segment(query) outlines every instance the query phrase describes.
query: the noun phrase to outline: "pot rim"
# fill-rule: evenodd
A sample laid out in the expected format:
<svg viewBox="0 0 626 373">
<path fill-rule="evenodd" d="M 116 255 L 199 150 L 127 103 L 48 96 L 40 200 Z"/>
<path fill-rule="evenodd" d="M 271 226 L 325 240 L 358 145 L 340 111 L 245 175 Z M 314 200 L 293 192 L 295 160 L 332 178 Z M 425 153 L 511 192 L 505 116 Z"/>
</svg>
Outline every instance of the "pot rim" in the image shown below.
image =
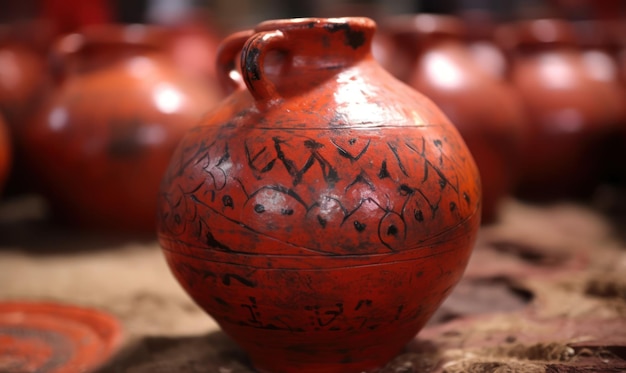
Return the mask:
<svg viewBox="0 0 626 373">
<path fill-rule="evenodd" d="M 297 18 L 277 19 L 264 21 L 258 24 L 254 29 L 257 32 L 274 30 L 278 29 L 283 30 L 292 30 L 318 28 L 326 28 L 334 26 L 348 25 L 349 27 L 364 30 L 375 30 L 377 27 L 376 22 L 370 18 L 366 17 L 335 17 L 331 18 L 315 17 L 303 17 L 301 18 Z"/>
</svg>

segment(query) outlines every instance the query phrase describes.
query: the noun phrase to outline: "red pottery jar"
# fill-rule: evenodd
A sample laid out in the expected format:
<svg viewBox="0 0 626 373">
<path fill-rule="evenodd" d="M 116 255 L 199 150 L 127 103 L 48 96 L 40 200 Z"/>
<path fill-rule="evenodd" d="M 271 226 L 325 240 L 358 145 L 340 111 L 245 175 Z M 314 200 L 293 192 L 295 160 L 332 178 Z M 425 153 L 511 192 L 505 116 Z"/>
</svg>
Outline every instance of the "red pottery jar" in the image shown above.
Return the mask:
<svg viewBox="0 0 626 373">
<path fill-rule="evenodd" d="M 45 65 L 42 57 L 26 37 L 17 32 L 38 31 L 9 25 L 0 26 L 0 111 L 16 137 L 27 121 L 29 116 L 36 107 L 44 92 L 47 76 Z"/>
<path fill-rule="evenodd" d="M 69 222 L 88 229 L 154 232 L 158 187 L 173 151 L 182 137 L 219 98 L 218 94 L 183 76 L 161 50 L 162 32 L 141 26 L 111 26 L 94 27 L 80 34 L 71 34 L 61 39 L 56 48 L 58 67 L 61 71 L 60 82 L 44 107 L 25 131 L 24 147 L 31 150 L 28 162 L 30 168 L 36 175 L 55 212 Z"/>
<path fill-rule="evenodd" d="M 203 84 L 219 86 L 216 70 L 216 57 L 218 48 L 222 39 L 221 31 L 213 17 L 206 12 L 199 9 L 189 9 L 188 12 L 193 13 L 179 19 L 173 20 L 171 24 L 165 23 L 164 25 L 170 33 L 169 37 L 168 50 L 179 69 L 193 78 L 202 80 Z"/>
<path fill-rule="evenodd" d="M 511 43 L 515 46 L 511 79 L 522 98 L 529 116 L 529 136 L 525 146 L 519 194 L 523 197 L 539 200 L 566 198 L 584 198 L 592 193 L 602 172 L 604 148 L 607 139 L 615 130 L 615 119 L 607 110 L 605 92 L 597 83 L 592 80 L 582 54 L 576 43 L 571 25 L 564 21 L 547 19 L 520 22 L 514 26 Z"/>
<path fill-rule="evenodd" d="M 237 88 L 235 61 L 240 59 L 246 89 L 239 88 L 190 131 L 178 147 L 162 183 L 157 234 L 173 274 L 188 293 L 250 356 L 253 364 L 262 372 L 360 372 L 380 367 L 397 354 L 413 338 L 462 276 L 479 226 L 481 197 L 479 174 L 469 151 L 453 125 L 430 100 L 393 78 L 372 58 L 371 45 L 376 25 L 370 18 L 308 18 L 262 22 L 253 31 L 234 34 L 223 42 L 217 61 L 224 81 Z"/>
<path fill-rule="evenodd" d="M 471 55 L 476 62 L 478 66 L 491 75 L 499 79 L 507 79 L 509 63 L 505 54 L 496 43 L 495 38 L 495 34 L 497 27 L 492 15 L 489 11 L 473 10 L 469 10 L 462 13 L 462 18 L 464 25 L 464 38 Z"/>
<path fill-rule="evenodd" d="M 481 174 L 483 193 L 482 222 L 492 222 L 497 219 L 499 201 L 514 191 L 525 126 L 525 115 L 521 102 L 508 82 L 483 70 L 476 62 L 462 39 L 465 32 L 461 21 L 454 17 L 430 15 L 425 15 L 395 17 L 390 19 L 389 26 L 398 44 L 398 49 L 409 55 L 412 62 L 411 71 L 403 78 L 407 83 L 434 101 L 457 127 L 475 159 Z"/>
<path fill-rule="evenodd" d="M 626 88 L 621 84 L 619 68 L 617 62 L 614 58 L 615 53 L 615 43 L 612 39 L 611 31 L 607 22 L 594 20 L 572 22 L 577 38 L 577 44 L 581 49 L 583 64 L 586 69 L 586 75 L 591 81 L 595 88 L 594 93 L 595 101 L 602 105 L 603 122 L 605 122 L 610 126 L 609 133 L 604 142 L 599 144 L 599 159 L 604 160 L 598 165 L 603 173 L 602 177 L 603 181 L 613 182 L 620 179 L 620 173 L 626 169 L 622 162 L 615 162 L 616 159 L 625 159 L 624 146 L 623 137 L 626 133 Z"/>
<path fill-rule="evenodd" d="M 11 149 L 12 149 L 11 143 L 7 126 L 0 115 L 0 194 L 1 194 L 10 170 L 12 157 Z"/>
</svg>

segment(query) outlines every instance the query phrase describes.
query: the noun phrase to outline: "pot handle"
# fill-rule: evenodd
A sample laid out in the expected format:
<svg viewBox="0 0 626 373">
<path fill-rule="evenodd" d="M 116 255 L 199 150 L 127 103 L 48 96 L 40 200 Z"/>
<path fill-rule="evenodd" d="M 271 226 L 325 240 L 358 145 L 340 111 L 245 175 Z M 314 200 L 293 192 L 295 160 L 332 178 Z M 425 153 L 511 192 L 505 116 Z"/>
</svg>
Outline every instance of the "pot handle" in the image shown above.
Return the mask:
<svg viewBox="0 0 626 373">
<path fill-rule="evenodd" d="M 239 55 L 246 41 L 254 34 L 254 30 L 247 30 L 237 32 L 227 37 L 220 45 L 217 54 L 217 74 L 219 82 L 226 93 L 229 94 L 240 88 L 244 88 L 245 84 L 237 65 Z"/>
<path fill-rule="evenodd" d="M 248 89 L 256 100 L 265 100 L 279 97 L 275 85 L 269 80 L 265 74 L 264 67 L 265 58 L 268 52 L 278 49 L 285 44 L 286 38 L 283 32 L 279 30 L 272 30 L 274 31 L 260 32 L 252 35 L 246 42 L 243 48 L 241 56 L 241 62 L 243 79 Z"/>
</svg>

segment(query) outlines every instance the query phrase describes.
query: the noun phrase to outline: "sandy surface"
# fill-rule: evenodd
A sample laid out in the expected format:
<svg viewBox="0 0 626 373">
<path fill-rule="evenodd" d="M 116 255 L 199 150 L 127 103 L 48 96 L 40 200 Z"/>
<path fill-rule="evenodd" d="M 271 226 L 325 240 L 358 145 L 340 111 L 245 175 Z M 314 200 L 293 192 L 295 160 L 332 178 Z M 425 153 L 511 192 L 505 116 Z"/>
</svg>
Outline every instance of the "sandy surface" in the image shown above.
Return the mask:
<svg viewBox="0 0 626 373">
<path fill-rule="evenodd" d="M 42 206 L 37 199 L 7 201 L 0 206 L 0 300 L 44 300 L 70 303 L 103 309 L 118 317 L 124 325 L 124 348 L 101 372 L 250 372 L 243 352 L 219 330 L 216 324 L 190 300 L 171 275 L 153 237 L 110 237 L 82 234 L 49 225 L 39 220 Z M 483 229 L 465 278 L 431 321 L 431 329 L 465 316 L 514 315 L 523 319 L 538 318 L 542 320 L 581 318 L 612 320 L 626 318 L 626 252 L 623 241 L 617 237 L 622 230 L 611 220 L 589 208 L 568 204 L 546 207 L 537 207 L 511 201 L 504 206 L 501 223 Z M 460 358 L 455 354 L 444 359 L 442 354 L 428 367 L 420 366 L 426 360 L 415 359 L 415 352 L 409 351 L 386 369 L 390 372 L 455 371 L 443 362 Z M 617 337 L 623 337 L 626 346 L 626 330 L 615 332 Z M 537 336 L 537 341 L 545 341 L 546 336 Z M 438 336 L 431 334 L 436 343 Z"/>
</svg>

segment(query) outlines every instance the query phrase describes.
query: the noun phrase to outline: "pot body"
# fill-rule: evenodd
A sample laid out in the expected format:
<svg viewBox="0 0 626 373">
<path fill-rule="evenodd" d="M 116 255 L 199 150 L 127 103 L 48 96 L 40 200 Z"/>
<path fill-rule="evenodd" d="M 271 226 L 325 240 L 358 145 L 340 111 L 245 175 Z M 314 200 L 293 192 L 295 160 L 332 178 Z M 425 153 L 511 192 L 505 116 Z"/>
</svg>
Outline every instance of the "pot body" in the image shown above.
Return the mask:
<svg viewBox="0 0 626 373">
<path fill-rule="evenodd" d="M 235 64 L 229 64 L 241 50 L 241 69 L 247 89 L 238 88 L 181 141 L 162 183 L 158 227 L 159 239 L 172 272 L 191 297 L 248 352 L 254 365 L 263 372 L 359 372 L 379 367 L 395 356 L 417 333 L 461 277 L 470 254 L 480 220 L 480 180 L 474 161 L 454 126 L 430 100 L 390 76 L 373 58 L 369 50 L 375 24 L 367 18 L 305 19 L 270 21 L 258 25 L 255 31 L 226 38 L 218 58 L 224 78 L 234 75 Z"/>
<path fill-rule="evenodd" d="M 434 101 L 450 119 L 458 129 L 475 159 L 481 174 L 483 193 L 483 223 L 496 221 L 499 203 L 503 198 L 512 193 L 516 185 L 518 167 L 526 128 L 525 115 L 521 101 L 510 85 L 493 71 L 488 72 L 476 62 L 476 58 L 462 40 L 463 28 L 459 20 L 451 17 L 428 15 L 420 15 L 399 19 L 395 22 L 396 38 L 401 48 L 411 53 L 412 67 L 410 72 L 404 79 L 407 83 Z"/>
<path fill-rule="evenodd" d="M 584 198 L 590 196 L 602 175 L 608 141 L 614 136 L 621 106 L 618 102 L 619 98 L 607 83 L 594 78 L 594 74 L 601 72 L 600 66 L 591 61 L 595 67 L 590 69 L 580 49 L 576 47 L 571 26 L 561 21 L 545 19 L 517 24 L 517 48 L 514 55 L 511 79 L 523 100 L 529 116 L 529 134 L 524 153 L 521 184 L 519 193 L 522 197 L 541 200 L 568 198 Z"/>
<path fill-rule="evenodd" d="M 29 152 L 29 166 L 36 175 L 55 212 L 71 223 L 88 229 L 153 232 L 156 213 L 156 203 L 159 184 L 173 151 L 187 129 L 196 124 L 200 117 L 216 103 L 219 96 L 199 84 L 185 78 L 160 51 L 148 42 L 149 29 L 107 27 L 70 35 L 60 41 L 58 53 L 65 72 L 61 82 L 25 133 L 24 148 L 37 150 Z M 132 35 L 133 41 L 125 40 L 123 35 Z"/>
</svg>

